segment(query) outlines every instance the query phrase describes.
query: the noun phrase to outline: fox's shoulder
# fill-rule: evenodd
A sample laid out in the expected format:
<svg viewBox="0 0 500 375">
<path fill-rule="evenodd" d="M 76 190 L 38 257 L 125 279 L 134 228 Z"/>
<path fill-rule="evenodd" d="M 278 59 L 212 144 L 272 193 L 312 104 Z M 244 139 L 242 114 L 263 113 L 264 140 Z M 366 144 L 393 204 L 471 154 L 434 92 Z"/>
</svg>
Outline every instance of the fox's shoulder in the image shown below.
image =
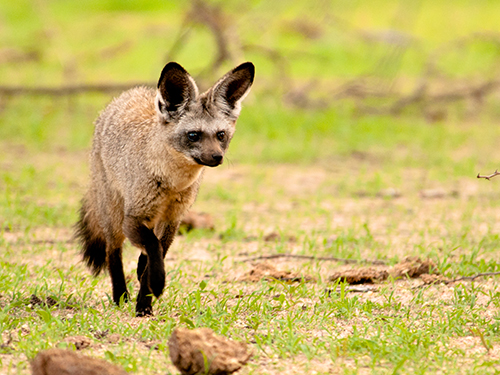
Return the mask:
<svg viewBox="0 0 500 375">
<path fill-rule="evenodd" d="M 154 100 L 157 92 L 151 88 L 143 86 L 139 86 L 128 90 L 122 93 L 117 97 L 113 99 L 109 105 L 104 110 L 101 114 L 102 118 L 110 117 L 119 118 L 125 123 L 139 123 L 150 122 L 157 117 Z"/>
</svg>

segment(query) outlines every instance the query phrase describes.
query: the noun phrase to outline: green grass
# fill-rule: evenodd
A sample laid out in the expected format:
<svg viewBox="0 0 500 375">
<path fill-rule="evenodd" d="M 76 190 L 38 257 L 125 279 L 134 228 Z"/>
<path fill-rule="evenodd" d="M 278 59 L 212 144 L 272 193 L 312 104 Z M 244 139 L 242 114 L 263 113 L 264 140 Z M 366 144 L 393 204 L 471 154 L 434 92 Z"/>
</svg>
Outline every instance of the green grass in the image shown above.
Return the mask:
<svg viewBox="0 0 500 375">
<path fill-rule="evenodd" d="M 247 256 L 280 252 L 357 259 L 382 259 L 392 265 L 409 255 L 428 256 L 435 261 L 441 274 L 450 278 L 500 270 L 500 264 L 495 256 L 498 245 L 495 221 L 499 205 L 481 207 L 496 188 L 491 184 L 478 183 L 479 190 L 472 200 L 453 197 L 428 201 L 419 198 L 415 178 L 402 184 L 403 198 L 386 199 L 375 196 L 333 195 L 329 191 L 338 181 L 340 173 L 329 176 L 312 193 L 299 184 L 296 191 L 292 185 L 294 178 L 315 178 L 308 166 L 274 165 L 258 168 L 251 165 L 214 170 L 206 180 L 195 208 L 212 214 L 216 220 L 216 232 L 195 231 L 177 239 L 167 261 L 167 290 L 154 306 L 155 318 L 146 319 L 134 318 L 134 303 L 119 307 L 113 306 L 109 281 L 106 275 L 93 280 L 78 259 L 76 244 L 70 241 L 69 222 L 45 223 L 31 212 L 15 215 L 31 225 L 24 232 L 5 230 L 1 245 L 3 250 L 0 307 L 0 323 L 3 334 L 2 369 L 8 373 L 26 373 L 28 364 L 20 355 L 31 358 L 40 350 L 52 347 L 73 347 L 63 339 L 79 336 L 89 337 L 91 344 L 83 353 L 104 358 L 138 373 L 175 372 L 168 358 L 168 339 L 175 326 L 209 327 L 219 334 L 251 343 L 255 354 L 244 374 L 273 373 L 292 365 L 295 373 L 311 370 L 326 374 L 333 365 L 339 373 L 356 373 L 366 368 L 375 373 L 455 373 L 494 372 L 499 364 L 494 356 L 499 344 L 500 299 L 496 279 L 437 286 L 418 287 L 416 282 L 391 280 L 380 285 L 378 291 L 367 294 L 348 293 L 343 285 L 328 283 L 328 276 L 340 265 L 327 262 L 277 262 L 277 267 L 293 269 L 316 278 L 316 282 L 297 284 L 264 281 L 249 283 L 235 281 L 238 275 L 248 270 L 250 265 L 239 261 Z M 138 253 L 127 245 L 124 256 L 130 290 L 137 290 L 133 266 Z M 59 303 L 54 306 L 33 305 L 30 300 L 33 294 L 45 301 L 48 296 Z M 271 231 L 279 233 L 282 238 L 275 242 L 264 242 L 263 235 Z M 68 215 L 76 216 L 77 200 L 69 199 Z M 118 334 L 119 342 L 108 342 L 107 337 Z M 66 186 L 66 197 L 73 195 Z M 343 177 L 353 183 L 354 177 Z"/>
<path fill-rule="evenodd" d="M 109 347 L 105 353 L 105 358 L 121 365 L 128 370 L 154 374 L 154 369 L 163 368 L 168 338 L 174 326 L 209 327 L 221 334 L 252 343 L 257 353 L 255 357 L 264 356 L 287 362 L 301 357 L 306 362 L 315 360 L 332 361 L 349 373 L 353 370 L 347 361 L 354 360 L 354 368 L 367 367 L 376 373 L 390 373 L 396 371 L 407 373 L 430 373 L 440 370 L 450 374 L 461 372 L 464 365 L 461 361 L 467 350 L 454 347 L 454 340 L 481 334 L 486 346 L 494 347 L 498 342 L 499 319 L 498 308 L 500 297 L 495 290 L 486 291 L 483 286 L 474 284 L 457 285 L 449 297 L 431 298 L 436 291 L 431 288 L 404 291 L 395 284 L 389 284 L 380 290 L 374 302 L 364 296 L 351 295 L 344 292 L 325 294 L 325 283 L 292 285 L 263 282 L 248 289 L 246 285 L 212 283 L 211 278 L 199 281 L 200 273 L 209 272 L 213 275 L 222 272 L 212 265 L 204 265 L 194 276 L 184 270 L 193 268 L 190 263 L 181 262 L 168 272 L 169 286 L 161 300 L 155 305 L 156 315 L 154 319 L 134 320 L 132 305 L 120 309 L 112 305 L 109 297 L 99 297 L 99 281 L 82 280 L 80 267 L 71 267 L 57 273 L 50 264 L 34 267 L 30 273 L 27 268 L 3 262 L 2 267 L 10 276 L 2 279 L 2 289 L 10 291 L 8 295 L 3 295 L 0 322 L 3 332 L 19 334 L 18 339 L 3 348 L 3 362 L 21 352 L 31 357 L 41 349 L 57 346 L 66 337 L 80 335 L 90 337 L 94 348 L 104 345 Z M 486 355 L 487 348 L 482 348 L 478 353 L 467 356 L 471 373 L 482 367 L 487 374 L 499 364 L 494 359 L 491 368 Z M 29 302 L 31 293 L 43 298 L 49 295 L 59 303 L 54 307 L 31 306 Z M 118 334 L 122 341 L 113 345 L 107 344 L 105 339 L 96 335 L 100 332 Z M 253 362 L 247 373 L 261 373 L 257 362 Z M 155 343 L 159 350 L 145 350 L 147 343 Z M 22 361 L 14 372 L 23 372 L 26 365 Z M 492 317 L 484 316 L 490 310 L 496 311 Z M 32 273 L 37 275 L 34 282 Z"/>
<path fill-rule="evenodd" d="M 499 371 L 500 298 L 497 276 L 446 285 L 422 286 L 418 280 L 387 280 L 371 293 L 351 293 L 345 285 L 327 281 L 331 274 L 347 266 L 335 262 L 275 260 L 274 266 L 314 277 L 315 282 L 291 284 L 277 281 L 242 282 L 237 279 L 252 267 L 245 259 L 263 254 L 288 253 L 356 259 L 380 259 L 392 266 L 408 256 L 431 257 L 442 276 L 450 278 L 500 271 L 498 258 L 500 201 L 498 181 L 475 180 L 477 172 L 490 173 L 500 166 L 498 95 L 488 96 L 479 108 L 469 101 L 408 107 L 399 116 L 363 113 L 364 104 L 381 108 L 391 104 L 390 98 L 332 100 L 332 93 L 345 83 L 364 76 L 373 87 L 393 85 L 397 92 L 410 93 L 423 75 L 430 55 L 440 52 L 432 82 L 438 89 L 495 78 L 500 54 L 497 39 L 500 5 L 497 1 L 345 2 L 269 2 L 240 0 L 219 4 L 240 41 L 230 39 L 231 47 L 248 46 L 236 60 L 252 60 L 258 69 L 255 84 L 244 106 L 226 164 L 207 173 L 194 210 L 208 212 L 215 218 L 215 232 L 196 230 L 176 239 L 166 261 L 167 287 L 163 296 L 154 303 L 154 318 L 134 318 L 134 303 L 115 307 L 107 274 L 94 279 L 80 262 L 71 232 L 88 179 L 88 156 L 95 118 L 113 95 L 89 93 L 64 97 L 0 96 L 0 374 L 29 374 L 29 362 L 38 351 L 53 347 L 76 349 L 70 337 L 86 336 L 91 344 L 82 353 L 108 360 L 138 374 L 177 373 L 168 356 L 168 340 L 174 327 L 209 327 L 219 334 L 249 343 L 255 355 L 241 374 L 313 373 L 322 374 L 493 374 Z M 156 81 L 189 7 L 189 3 L 101 1 L 22 1 L 0 3 L 0 81 L 2 85 L 49 86 Z M 233 66 L 227 61 L 217 72 L 205 72 L 216 54 L 212 36 L 205 26 L 196 25 L 175 58 L 206 86 Z M 414 36 L 413 42 L 400 58 L 394 58 L 394 45 L 378 40 L 387 29 Z M 138 293 L 135 269 L 138 252 L 127 244 L 123 255 L 129 290 Z M 291 92 L 302 93 L 310 86 L 306 96 L 328 105 L 292 106 L 286 97 Z M 422 190 L 441 189 L 445 196 L 433 199 L 422 197 Z M 271 58 L 254 45 L 274 50 L 281 58 Z M 438 121 L 428 120 L 435 110 L 445 113 Z M 389 189 L 400 191 L 399 199 L 383 193 Z M 57 304 L 34 303 L 33 295 Z M 264 240 L 270 232 L 280 235 L 276 241 Z"/>
</svg>

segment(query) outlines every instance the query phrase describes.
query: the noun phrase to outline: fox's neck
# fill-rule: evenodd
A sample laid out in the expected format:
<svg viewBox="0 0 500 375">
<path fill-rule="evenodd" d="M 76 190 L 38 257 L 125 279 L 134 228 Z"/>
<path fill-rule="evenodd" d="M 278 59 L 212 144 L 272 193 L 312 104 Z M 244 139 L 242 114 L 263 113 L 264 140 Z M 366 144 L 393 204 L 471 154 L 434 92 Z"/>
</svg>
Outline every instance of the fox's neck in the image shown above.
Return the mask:
<svg viewBox="0 0 500 375">
<path fill-rule="evenodd" d="M 200 165 L 191 165 L 188 167 L 184 166 L 178 169 L 174 170 L 166 176 L 168 182 L 172 189 L 176 192 L 180 192 L 188 188 L 196 182 L 200 177 L 203 171 L 204 167 Z"/>
<path fill-rule="evenodd" d="M 182 154 L 170 147 L 163 149 L 161 153 L 156 153 L 155 157 L 151 159 L 149 167 L 152 173 L 163 181 L 168 188 L 175 192 L 180 192 L 188 188 L 199 179 L 202 173 L 204 166 L 195 163 Z"/>
</svg>

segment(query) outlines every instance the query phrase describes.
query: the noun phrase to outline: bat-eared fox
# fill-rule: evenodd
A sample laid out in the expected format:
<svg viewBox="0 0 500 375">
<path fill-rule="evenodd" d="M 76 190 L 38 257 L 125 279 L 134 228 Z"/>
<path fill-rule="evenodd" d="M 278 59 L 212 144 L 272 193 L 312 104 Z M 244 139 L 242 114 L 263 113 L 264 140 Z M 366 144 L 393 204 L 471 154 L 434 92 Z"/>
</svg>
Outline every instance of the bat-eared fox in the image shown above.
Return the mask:
<svg viewBox="0 0 500 375">
<path fill-rule="evenodd" d="M 181 218 L 195 200 L 205 166 L 215 167 L 221 164 L 235 130 L 235 124 L 240 112 L 242 101 L 250 90 L 254 77 L 254 65 L 249 62 L 243 63 L 226 74 L 205 93 L 199 94 L 196 83 L 183 67 L 172 61 L 166 65 L 161 73 L 156 90 L 144 87 L 139 87 L 126 91 L 112 101 L 102 112 L 96 121 L 90 162 L 91 170 L 91 181 L 80 210 L 80 218 L 76 226 L 76 236 L 81 244 L 83 260 L 96 276 L 106 267 L 111 277 L 114 303 L 120 304 L 120 300 L 128 301 L 130 297 L 127 289 L 122 262 L 122 244 L 126 238 L 141 251 L 138 261 L 137 274 L 140 284 L 135 313 L 139 316 L 152 314 L 152 295 L 158 297 L 162 294 L 165 284 L 164 258 L 177 232 Z"/>
</svg>

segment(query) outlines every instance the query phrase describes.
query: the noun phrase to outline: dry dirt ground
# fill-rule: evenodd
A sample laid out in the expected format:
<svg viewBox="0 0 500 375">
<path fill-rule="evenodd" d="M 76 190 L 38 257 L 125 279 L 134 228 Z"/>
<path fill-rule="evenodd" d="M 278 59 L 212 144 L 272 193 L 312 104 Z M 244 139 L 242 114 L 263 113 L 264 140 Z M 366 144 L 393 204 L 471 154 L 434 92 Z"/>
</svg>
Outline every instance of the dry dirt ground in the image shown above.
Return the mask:
<svg viewBox="0 0 500 375">
<path fill-rule="evenodd" d="M 262 283 L 283 282 L 287 285 L 304 285 L 312 291 L 308 297 L 300 296 L 292 304 L 312 312 L 320 300 L 315 293 L 338 292 L 339 285 L 334 280 L 347 280 L 346 273 L 370 267 L 375 276 L 357 279 L 348 291 L 361 304 L 368 300 L 382 305 L 387 302 L 387 290 L 391 291 L 395 303 L 408 307 L 415 303 L 415 290 L 422 291 L 424 303 L 440 300 L 452 311 L 458 284 L 470 285 L 470 281 L 441 283 L 461 276 L 461 270 L 474 275 L 471 267 L 462 269 L 458 264 L 489 238 L 488 249 L 477 251 L 473 263 L 496 261 L 500 218 L 500 208 L 497 203 L 500 180 L 482 181 L 473 176 L 443 183 L 423 180 L 421 170 L 405 171 L 396 186 L 383 186 L 376 191 L 356 186 L 363 177 L 361 171 L 353 177 L 343 178 L 349 167 L 332 168 L 328 165 L 311 168 L 284 165 L 259 167 L 233 166 L 208 171 L 194 211 L 209 213 L 213 219 L 214 231 L 178 236 L 166 259 L 167 272 L 183 267 L 180 284 L 195 285 L 204 280 L 213 289 L 230 286 L 233 296 L 227 302 L 229 307 L 237 305 L 242 297 L 262 288 Z M 49 259 L 52 269 L 81 274 L 81 284 L 90 283 L 92 279 L 78 258 L 70 226 L 54 228 L 37 227 L 27 232 L 3 231 L 4 258 L 12 263 L 25 264 L 29 271 L 45 266 Z M 284 359 L 275 350 L 263 351 L 255 347 L 251 361 L 238 373 L 257 374 L 350 373 L 368 374 L 374 372 L 367 354 L 356 356 L 321 356 L 311 359 L 300 353 Z M 165 353 L 154 349 L 158 342 L 104 333 L 100 337 L 94 333 L 82 338 L 70 336 L 65 338 L 84 354 L 102 358 L 118 344 L 130 346 L 131 350 L 161 364 L 156 372 L 137 370 L 137 373 L 178 373 Z M 481 337 L 471 326 L 470 334 L 451 336 L 450 347 L 462 351 L 456 362 L 465 368 L 480 357 L 499 371 L 500 343 L 492 339 L 487 351 Z M 332 317 L 332 332 L 302 324 L 296 329 L 310 341 L 330 335 L 338 341 L 350 336 L 355 328 L 366 324 L 366 317 L 361 314 L 352 314 L 347 318 Z M 478 277 L 473 283 L 481 290 L 475 303 L 489 308 L 484 310 L 485 319 L 499 319 L 499 306 L 491 303 L 490 295 L 498 290 L 498 276 Z M 432 261 L 426 272 L 439 276 L 411 278 L 408 272 L 391 277 L 394 267 L 408 257 Z M 18 350 L 0 355 L 0 374 L 29 373 L 28 368 L 16 364 L 27 360 L 25 354 Z M 107 308 L 110 283 L 107 276 L 101 276 L 92 294 L 92 300 L 106 302 L 91 305 L 99 311 Z M 135 276 L 137 251 L 128 245 L 124 252 L 125 272 L 137 291 Z M 145 319 L 134 317 L 124 310 L 116 310 L 117 319 L 133 327 L 141 327 Z M 41 280 L 32 272 L 25 281 L 27 289 L 38 283 L 56 287 L 60 281 L 58 274 L 52 280 Z M 21 330 L 2 333 L 3 344 L 13 341 L 22 341 L 25 333 Z M 233 324 L 238 331 L 249 329 L 244 311 Z M 178 320 L 180 314 L 159 305 L 155 307 L 157 312 Z M 72 317 L 76 312 L 62 309 L 52 313 L 63 317 Z M 7 305 L 8 290 L 0 292 L 0 307 Z M 274 254 L 302 255 L 264 259 L 258 257 Z M 328 257 L 352 260 L 360 263 L 337 261 Z M 212 304 L 218 302 L 207 297 L 202 302 Z M 79 286 L 75 283 L 69 290 L 76 293 Z M 286 312 L 276 310 L 276 320 Z M 34 299 L 31 304 L 51 303 Z M 279 295 L 268 296 L 273 301 L 279 299 Z M 77 190 L 84 191 L 78 180 Z M 453 265 L 446 269 L 442 262 Z"/>
</svg>

